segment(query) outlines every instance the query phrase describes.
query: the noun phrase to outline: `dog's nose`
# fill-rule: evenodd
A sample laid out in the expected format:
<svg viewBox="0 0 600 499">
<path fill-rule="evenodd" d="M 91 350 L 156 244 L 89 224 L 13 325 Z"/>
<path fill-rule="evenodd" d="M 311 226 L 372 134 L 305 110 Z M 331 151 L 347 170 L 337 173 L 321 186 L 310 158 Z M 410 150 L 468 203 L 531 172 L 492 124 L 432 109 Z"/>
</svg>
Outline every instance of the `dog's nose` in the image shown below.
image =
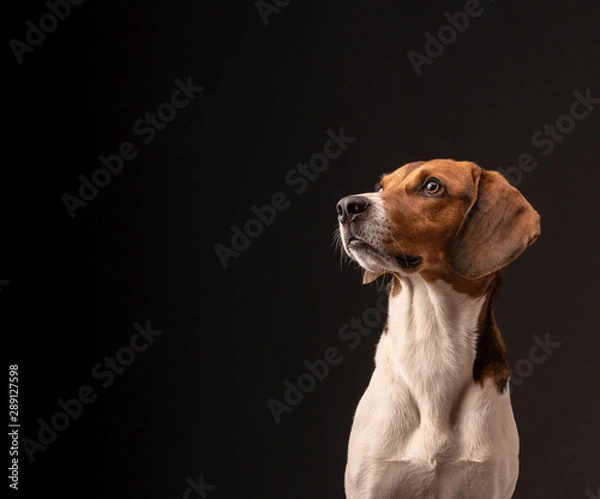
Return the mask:
<svg viewBox="0 0 600 499">
<path fill-rule="evenodd" d="M 338 202 L 336 207 L 339 221 L 344 222 L 352 221 L 367 210 L 370 204 L 367 198 L 362 196 L 348 196 L 343 198 Z"/>
</svg>

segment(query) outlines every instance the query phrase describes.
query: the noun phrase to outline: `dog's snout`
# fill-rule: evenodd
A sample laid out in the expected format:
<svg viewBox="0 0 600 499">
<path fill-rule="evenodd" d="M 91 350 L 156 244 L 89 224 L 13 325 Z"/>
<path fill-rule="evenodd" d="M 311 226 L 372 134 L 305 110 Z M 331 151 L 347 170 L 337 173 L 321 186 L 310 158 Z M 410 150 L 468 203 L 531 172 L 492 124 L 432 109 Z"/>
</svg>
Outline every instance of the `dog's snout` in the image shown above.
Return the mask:
<svg viewBox="0 0 600 499">
<path fill-rule="evenodd" d="M 348 196 L 341 199 L 336 205 L 339 220 L 342 222 L 352 221 L 366 211 L 370 205 L 370 203 L 368 199 L 362 196 Z"/>
</svg>

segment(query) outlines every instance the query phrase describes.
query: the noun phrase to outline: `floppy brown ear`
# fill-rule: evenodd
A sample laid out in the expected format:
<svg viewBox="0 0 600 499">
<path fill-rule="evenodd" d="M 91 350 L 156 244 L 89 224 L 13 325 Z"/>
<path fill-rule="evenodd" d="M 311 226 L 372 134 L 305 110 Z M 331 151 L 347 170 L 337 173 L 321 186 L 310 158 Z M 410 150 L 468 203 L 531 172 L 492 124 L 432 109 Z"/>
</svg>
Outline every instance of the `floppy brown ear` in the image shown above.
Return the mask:
<svg viewBox="0 0 600 499">
<path fill-rule="evenodd" d="M 459 276 L 470 278 L 482 277 L 502 268 L 514 260 L 540 236 L 540 217 L 519 191 L 508 183 L 504 177 L 499 173 L 478 168 L 474 173 L 477 194 L 452 244 L 450 255 L 451 266 Z"/>
</svg>

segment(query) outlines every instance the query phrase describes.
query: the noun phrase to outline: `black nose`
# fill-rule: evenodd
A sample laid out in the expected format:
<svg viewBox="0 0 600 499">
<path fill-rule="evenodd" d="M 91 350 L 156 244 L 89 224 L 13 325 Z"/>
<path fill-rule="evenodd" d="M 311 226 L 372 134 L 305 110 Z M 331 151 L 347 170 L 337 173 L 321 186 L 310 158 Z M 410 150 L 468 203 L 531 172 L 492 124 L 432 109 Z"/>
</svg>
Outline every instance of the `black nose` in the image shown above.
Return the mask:
<svg viewBox="0 0 600 499">
<path fill-rule="evenodd" d="M 370 205 L 370 204 L 367 198 L 362 196 L 348 196 L 341 199 L 337 204 L 336 208 L 340 222 L 345 222 L 352 221 L 366 211 Z"/>
</svg>

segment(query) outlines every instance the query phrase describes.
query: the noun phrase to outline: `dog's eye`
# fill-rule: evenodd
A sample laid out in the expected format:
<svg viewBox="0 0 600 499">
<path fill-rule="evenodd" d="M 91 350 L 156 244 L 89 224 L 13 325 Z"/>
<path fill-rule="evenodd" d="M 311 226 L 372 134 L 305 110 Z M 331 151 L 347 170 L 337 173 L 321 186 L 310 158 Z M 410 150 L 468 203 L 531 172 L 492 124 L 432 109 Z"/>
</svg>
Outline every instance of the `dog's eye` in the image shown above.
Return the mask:
<svg viewBox="0 0 600 499">
<path fill-rule="evenodd" d="M 382 192 L 383 190 L 383 184 L 382 186 L 381 182 L 377 182 L 374 187 L 374 190 L 377 192 Z"/>
<path fill-rule="evenodd" d="M 443 187 L 441 183 L 436 179 L 428 179 L 424 185 L 424 190 L 427 194 L 432 195 L 441 194 L 442 190 L 443 192 Z"/>
</svg>

